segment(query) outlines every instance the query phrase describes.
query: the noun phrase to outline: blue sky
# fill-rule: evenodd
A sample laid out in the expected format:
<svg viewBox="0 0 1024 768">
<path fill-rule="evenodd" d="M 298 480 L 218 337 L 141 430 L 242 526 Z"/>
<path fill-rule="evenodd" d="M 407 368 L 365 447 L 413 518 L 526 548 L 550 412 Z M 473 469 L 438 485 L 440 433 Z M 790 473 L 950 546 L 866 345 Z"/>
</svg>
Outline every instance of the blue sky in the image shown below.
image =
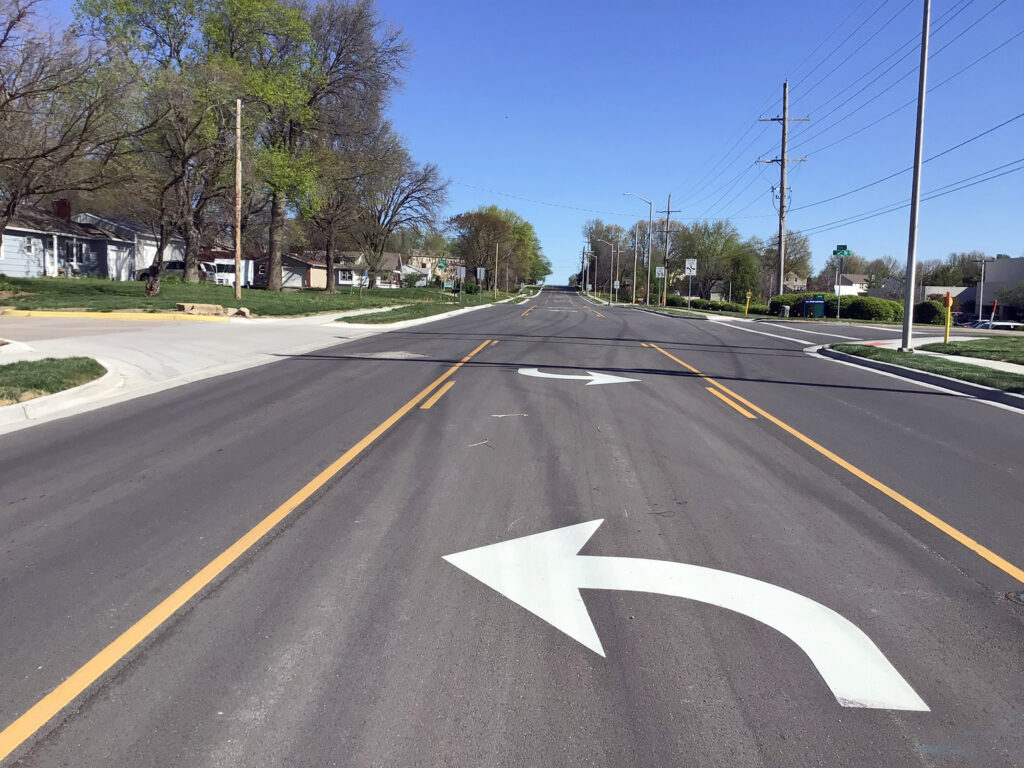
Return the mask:
<svg viewBox="0 0 1024 768">
<path fill-rule="evenodd" d="M 808 156 L 808 162 L 791 164 L 789 229 L 806 230 L 910 198 L 910 172 L 829 203 L 801 208 L 908 168 L 913 160 L 915 105 L 910 105 L 851 138 L 843 138 L 916 98 L 922 0 L 745 0 L 652 2 L 377 0 L 381 17 L 402 26 L 415 51 L 402 89 L 396 94 L 389 114 L 418 160 L 435 162 L 452 181 L 448 215 L 492 203 L 515 210 L 533 223 L 554 269 L 550 282 L 563 282 L 577 268 L 584 224 L 591 217 L 626 226 L 647 217 L 647 204 L 621 194 L 627 190 L 653 199 L 660 211 L 672 193 L 673 219 L 730 218 L 743 235 L 771 236 L 778 224 L 769 187 L 778 184 L 778 165 L 756 165 L 757 157 L 776 157 L 780 126 L 756 118 L 780 114 L 782 81 L 790 79 L 791 116 L 811 116 L 811 122 L 791 124 L 791 157 Z M 1019 0 L 933 0 L 931 50 L 924 153 L 927 158 L 1024 112 L 1024 3 Z M 922 203 L 918 258 L 942 258 L 952 251 L 973 250 L 1024 256 L 1024 170 Z M 926 194 L 1024 157 L 1024 116 L 924 166 L 922 189 Z M 906 258 L 909 211 L 905 209 L 810 235 L 816 268 L 839 242 L 864 255 Z M 1024 167 L 1023 161 L 993 173 Z"/>
</svg>

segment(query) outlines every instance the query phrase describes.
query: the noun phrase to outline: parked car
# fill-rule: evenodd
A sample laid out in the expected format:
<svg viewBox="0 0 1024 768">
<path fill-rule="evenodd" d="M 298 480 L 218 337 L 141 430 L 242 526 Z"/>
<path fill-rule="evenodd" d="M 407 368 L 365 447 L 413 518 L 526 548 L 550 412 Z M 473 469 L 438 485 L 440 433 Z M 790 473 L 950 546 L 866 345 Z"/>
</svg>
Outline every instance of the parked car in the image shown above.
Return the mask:
<svg viewBox="0 0 1024 768">
<path fill-rule="evenodd" d="M 1024 327 L 1024 323 L 1013 321 L 979 321 L 971 326 L 979 329 L 1002 330 L 1020 330 Z"/>
<path fill-rule="evenodd" d="M 185 261 L 169 261 L 163 263 L 162 277 L 175 277 L 182 278 L 185 271 Z M 216 282 L 216 272 L 213 265 L 202 262 L 198 264 L 199 270 L 199 280 L 205 282 Z M 136 279 L 140 280 L 148 280 L 153 268 L 152 264 L 140 272 Z"/>
</svg>

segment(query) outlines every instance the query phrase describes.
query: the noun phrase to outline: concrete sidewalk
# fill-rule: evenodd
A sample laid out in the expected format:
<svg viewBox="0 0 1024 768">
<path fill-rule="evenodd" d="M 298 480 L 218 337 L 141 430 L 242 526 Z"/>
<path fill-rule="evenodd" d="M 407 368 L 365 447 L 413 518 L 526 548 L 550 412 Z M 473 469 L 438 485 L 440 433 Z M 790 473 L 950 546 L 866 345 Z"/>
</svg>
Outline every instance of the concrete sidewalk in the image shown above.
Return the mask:
<svg viewBox="0 0 1024 768">
<path fill-rule="evenodd" d="M 958 362 L 1020 375 L 1024 375 L 1024 365 L 988 359 L 957 355 L 952 355 L 919 349 L 920 346 L 933 343 L 940 343 L 944 341 L 944 336 L 929 337 L 925 336 L 917 336 L 912 338 L 911 345 L 916 354 L 946 359 L 954 362 Z M 888 349 L 898 349 L 901 345 L 901 340 L 891 340 L 868 342 L 864 342 L 864 345 Z M 991 338 L 991 336 L 958 336 L 950 340 L 957 342 L 979 340 L 985 338 Z"/>
<path fill-rule="evenodd" d="M 96 359 L 109 373 L 97 380 L 77 388 L 0 408 L 0 434 L 138 397 L 202 379 L 261 365 L 354 340 L 442 319 L 457 313 L 484 310 L 490 304 L 386 325 L 334 322 L 339 318 L 381 309 L 297 318 L 263 319 L 234 319 L 219 323 L 154 323 L 131 320 L 46 318 L 36 317 L 0 317 L 0 338 L 9 343 L 0 345 L 0 364 L 56 357 L 86 356 Z"/>
</svg>

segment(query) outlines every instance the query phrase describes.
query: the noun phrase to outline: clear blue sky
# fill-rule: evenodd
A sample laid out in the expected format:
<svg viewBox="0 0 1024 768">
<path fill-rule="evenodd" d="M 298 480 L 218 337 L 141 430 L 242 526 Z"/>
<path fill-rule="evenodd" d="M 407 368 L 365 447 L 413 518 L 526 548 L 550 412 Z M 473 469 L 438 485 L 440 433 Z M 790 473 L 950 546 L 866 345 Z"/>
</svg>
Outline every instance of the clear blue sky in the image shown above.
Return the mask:
<svg viewBox="0 0 1024 768">
<path fill-rule="evenodd" d="M 621 194 L 627 190 L 654 199 L 659 211 L 672 193 L 673 219 L 730 218 L 743 235 L 769 237 L 778 225 L 769 187 L 778 184 L 778 165 L 756 165 L 757 157 L 776 158 L 780 127 L 756 118 L 780 114 L 782 81 L 790 79 L 791 116 L 811 116 L 811 122 L 791 124 L 791 156 L 810 159 L 790 166 L 790 229 L 805 230 L 910 198 L 910 172 L 830 203 L 799 209 L 909 167 L 913 161 L 914 104 L 855 136 L 825 147 L 916 98 L 922 0 L 783 0 L 771 4 L 756 0 L 625 2 L 577 1 L 377 0 L 381 17 L 404 27 L 415 53 L 389 114 L 418 160 L 435 162 L 452 181 L 448 215 L 492 203 L 515 210 L 533 223 L 554 269 L 550 282 L 564 282 L 577 267 L 585 220 L 598 217 L 625 226 L 647 216 L 647 204 Z M 929 86 L 924 152 L 926 158 L 1024 112 L 1024 3 L 1019 0 L 933 0 Z M 922 204 L 918 258 L 941 258 L 953 251 L 972 250 L 1024 256 L 1024 170 Z M 924 194 L 1020 159 L 995 173 L 1024 167 L 1024 117 L 923 166 Z M 905 261 L 909 213 L 907 208 L 810 236 L 816 268 L 839 242 L 870 258 L 888 254 Z M 63 0 L 50 0 L 55 13 L 67 13 Z M 998 50 L 959 74 L 960 70 L 999 46 Z"/>
</svg>

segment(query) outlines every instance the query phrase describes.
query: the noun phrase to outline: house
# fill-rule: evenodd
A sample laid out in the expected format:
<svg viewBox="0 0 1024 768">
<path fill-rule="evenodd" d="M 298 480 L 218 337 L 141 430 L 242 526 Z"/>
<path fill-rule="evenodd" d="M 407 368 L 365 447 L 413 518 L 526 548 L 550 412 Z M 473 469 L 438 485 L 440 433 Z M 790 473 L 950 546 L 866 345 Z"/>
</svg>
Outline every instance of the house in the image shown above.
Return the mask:
<svg viewBox="0 0 1024 768">
<path fill-rule="evenodd" d="M 413 266 L 409 264 L 405 264 L 400 267 L 400 272 L 403 284 L 407 285 L 411 283 L 414 287 L 425 287 L 430 284 L 431 272 L 430 268 Z"/>
<path fill-rule="evenodd" d="M 335 256 L 335 264 L 334 277 L 336 286 L 369 286 L 369 272 L 365 258 L 361 251 L 345 251 Z M 385 252 L 377 278 L 377 287 L 384 288 L 397 288 L 403 286 L 402 265 L 401 254 L 393 252 Z M 418 272 L 422 273 L 423 269 L 419 267 Z"/>
<path fill-rule="evenodd" d="M 807 291 L 808 280 L 807 276 L 802 277 L 794 272 L 790 271 L 785 273 L 783 283 L 784 293 L 801 293 Z"/>
<path fill-rule="evenodd" d="M 17 277 L 68 276 L 91 276 L 114 277 L 131 258 L 132 243 L 98 227 L 73 221 L 63 214 L 71 212 L 66 201 L 55 201 L 53 212 L 34 206 L 22 206 L 8 225 L 4 228 L 2 249 L 0 253 L 0 274 Z"/>
<path fill-rule="evenodd" d="M 1001 290 L 1011 289 L 1024 281 L 1024 257 L 994 260 L 985 262 L 984 282 L 983 286 L 972 286 L 963 291 L 958 297 L 961 308 L 967 307 L 977 315 L 976 305 L 978 300 L 979 287 L 983 306 L 981 315 L 987 319 L 993 311 L 994 302 Z M 1012 315 L 1008 314 L 1009 308 L 1001 302 L 996 312 L 997 319 L 1004 319 Z"/>
<path fill-rule="evenodd" d="M 917 284 L 915 292 L 915 303 L 934 298 L 940 301 L 944 299 L 947 292 L 954 298 L 962 299 L 962 295 L 970 289 L 963 286 L 949 286 L 925 285 Z M 871 287 L 867 289 L 867 296 L 902 301 L 905 296 L 904 288 L 905 278 L 901 277 L 890 277 L 883 280 L 880 286 Z"/>
<path fill-rule="evenodd" d="M 327 269 L 323 259 L 312 255 L 288 254 L 281 254 L 281 286 L 283 290 L 324 289 L 327 285 Z M 255 274 L 253 280 L 254 287 L 266 287 L 268 282 L 269 257 L 262 257 L 254 260 Z"/>
<path fill-rule="evenodd" d="M 116 269 L 111 271 L 108 276 L 116 280 L 133 280 L 140 273 L 152 264 L 157 254 L 158 238 L 151 227 L 125 218 L 87 212 L 83 212 L 70 217 L 73 222 L 95 227 L 111 233 L 118 238 L 131 244 L 131 257 L 118 264 Z M 173 236 L 164 251 L 164 262 L 185 261 L 185 244 L 183 240 Z"/>
<path fill-rule="evenodd" d="M 861 295 L 866 293 L 869 276 L 865 274 L 853 274 L 845 273 L 839 276 L 839 284 L 835 286 L 834 294 L 846 296 L 854 296 Z"/>
</svg>

